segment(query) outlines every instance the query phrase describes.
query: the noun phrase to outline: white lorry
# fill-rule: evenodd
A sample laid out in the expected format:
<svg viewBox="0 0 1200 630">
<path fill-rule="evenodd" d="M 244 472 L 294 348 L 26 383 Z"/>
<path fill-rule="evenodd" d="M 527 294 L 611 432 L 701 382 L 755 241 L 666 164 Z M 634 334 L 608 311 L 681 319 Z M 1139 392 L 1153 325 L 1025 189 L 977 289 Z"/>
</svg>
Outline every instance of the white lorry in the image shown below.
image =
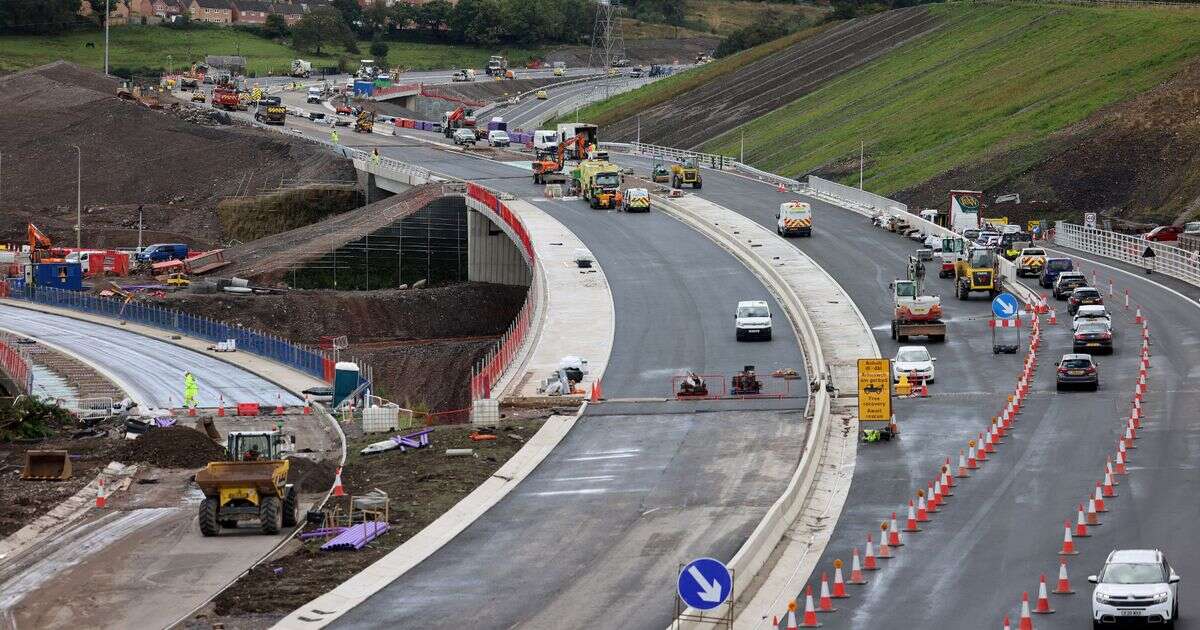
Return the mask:
<svg viewBox="0 0 1200 630">
<path fill-rule="evenodd" d="M 291 63 L 290 75 L 295 78 L 309 78 L 311 75 L 312 67 L 311 63 L 301 59 L 295 59 Z"/>
<path fill-rule="evenodd" d="M 568 146 L 565 151 L 565 158 L 570 159 L 581 160 L 587 157 L 584 153 L 588 146 L 594 146 L 597 142 L 598 128 L 595 124 L 583 123 L 561 123 L 557 125 L 558 141 L 562 142 L 570 140 L 582 135 L 584 140 L 582 152 L 575 142 Z"/>
</svg>

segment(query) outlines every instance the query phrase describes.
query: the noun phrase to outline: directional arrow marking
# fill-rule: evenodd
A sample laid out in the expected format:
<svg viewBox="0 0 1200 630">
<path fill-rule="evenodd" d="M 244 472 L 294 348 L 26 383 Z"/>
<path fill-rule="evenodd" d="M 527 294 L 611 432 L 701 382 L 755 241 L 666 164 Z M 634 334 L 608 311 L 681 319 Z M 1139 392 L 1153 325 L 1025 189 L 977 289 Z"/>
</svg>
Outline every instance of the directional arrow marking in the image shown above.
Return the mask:
<svg viewBox="0 0 1200 630">
<path fill-rule="evenodd" d="M 1003 315 L 1008 316 L 1012 315 L 1015 311 L 1014 307 L 1008 301 L 1002 300 L 997 303 Z"/>
<path fill-rule="evenodd" d="M 698 594 L 703 601 L 713 603 L 722 601 L 722 590 L 720 582 L 714 579 L 710 584 L 707 579 L 698 569 L 696 566 L 692 566 L 687 569 L 689 574 L 700 585 L 701 590 Z"/>
</svg>

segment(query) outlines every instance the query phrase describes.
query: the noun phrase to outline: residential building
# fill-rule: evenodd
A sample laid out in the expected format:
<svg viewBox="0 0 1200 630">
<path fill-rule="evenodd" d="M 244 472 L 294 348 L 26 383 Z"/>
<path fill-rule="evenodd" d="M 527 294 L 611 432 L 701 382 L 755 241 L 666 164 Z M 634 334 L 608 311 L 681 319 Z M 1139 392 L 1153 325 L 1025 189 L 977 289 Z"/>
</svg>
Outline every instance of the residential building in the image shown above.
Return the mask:
<svg viewBox="0 0 1200 630">
<path fill-rule="evenodd" d="M 259 25 L 264 24 L 267 16 L 271 11 L 271 7 L 270 3 L 257 0 L 233 0 L 232 4 L 236 11 L 235 21 L 240 24 Z"/>
<path fill-rule="evenodd" d="M 164 18 L 182 14 L 189 11 L 188 7 L 179 0 L 153 0 L 152 4 L 154 14 Z"/>
<path fill-rule="evenodd" d="M 286 24 L 290 26 L 293 25 L 301 19 L 305 11 L 301 5 L 282 3 L 272 3 L 270 12 L 276 14 L 283 16 Z"/>
<path fill-rule="evenodd" d="M 191 19 L 201 21 L 222 24 L 232 24 L 235 19 L 235 9 L 228 0 L 191 0 L 189 7 Z"/>
</svg>

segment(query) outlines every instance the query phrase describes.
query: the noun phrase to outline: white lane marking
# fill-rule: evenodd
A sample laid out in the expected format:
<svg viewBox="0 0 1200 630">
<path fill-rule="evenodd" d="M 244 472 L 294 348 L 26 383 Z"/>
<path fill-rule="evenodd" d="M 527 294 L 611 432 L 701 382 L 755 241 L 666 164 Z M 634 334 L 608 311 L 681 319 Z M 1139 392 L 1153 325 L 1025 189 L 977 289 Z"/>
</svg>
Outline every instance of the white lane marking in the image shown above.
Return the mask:
<svg viewBox="0 0 1200 630">
<path fill-rule="evenodd" d="M 549 482 L 570 482 L 593 481 L 608 481 L 616 478 L 612 475 L 597 475 L 596 476 L 566 477 L 550 479 Z"/>
<path fill-rule="evenodd" d="M 589 488 L 585 489 L 535 492 L 528 493 L 529 496 L 550 496 L 578 494 L 583 494 L 587 495 L 594 494 L 600 494 L 608 492 L 608 488 Z"/>
<path fill-rule="evenodd" d="M 596 455 L 597 456 L 585 456 L 572 458 L 568 458 L 566 461 L 592 461 L 601 460 L 616 459 L 636 457 L 636 454 L 630 453 L 624 453 L 622 454 Z"/>
<path fill-rule="evenodd" d="M 1099 256 L 1085 252 L 1083 253 L 1088 255 L 1070 253 L 1062 250 L 1046 248 L 1048 251 L 1055 252 L 1063 256 L 1080 258 L 1094 264 L 1111 270 L 1116 271 L 1140 280 L 1164 290 L 1182 299 L 1187 303 L 1195 307 L 1200 308 L 1200 303 L 1172 288 L 1152 280 L 1126 270 L 1106 264 L 1087 256 Z"/>
</svg>

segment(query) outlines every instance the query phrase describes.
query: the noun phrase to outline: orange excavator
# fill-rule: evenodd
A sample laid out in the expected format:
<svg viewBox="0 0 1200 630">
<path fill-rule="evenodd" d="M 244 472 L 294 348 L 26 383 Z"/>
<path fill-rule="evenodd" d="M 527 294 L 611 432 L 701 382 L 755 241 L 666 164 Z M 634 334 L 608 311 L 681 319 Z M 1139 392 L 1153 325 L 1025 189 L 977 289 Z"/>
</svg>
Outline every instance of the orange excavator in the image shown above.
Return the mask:
<svg viewBox="0 0 1200 630">
<path fill-rule="evenodd" d="M 541 184 L 564 183 L 567 179 L 562 173 L 565 163 L 566 150 L 574 145 L 578 155 L 584 155 L 586 151 L 587 138 L 586 134 L 578 134 L 573 138 L 561 141 L 556 148 L 553 159 L 549 157 L 532 162 L 533 179 L 535 184 Z"/>
<path fill-rule="evenodd" d="M 60 252 L 53 251 L 53 244 L 50 238 L 41 231 L 33 223 L 27 223 L 27 237 L 29 245 L 31 263 L 62 262 L 65 260 Z"/>
</svg>

